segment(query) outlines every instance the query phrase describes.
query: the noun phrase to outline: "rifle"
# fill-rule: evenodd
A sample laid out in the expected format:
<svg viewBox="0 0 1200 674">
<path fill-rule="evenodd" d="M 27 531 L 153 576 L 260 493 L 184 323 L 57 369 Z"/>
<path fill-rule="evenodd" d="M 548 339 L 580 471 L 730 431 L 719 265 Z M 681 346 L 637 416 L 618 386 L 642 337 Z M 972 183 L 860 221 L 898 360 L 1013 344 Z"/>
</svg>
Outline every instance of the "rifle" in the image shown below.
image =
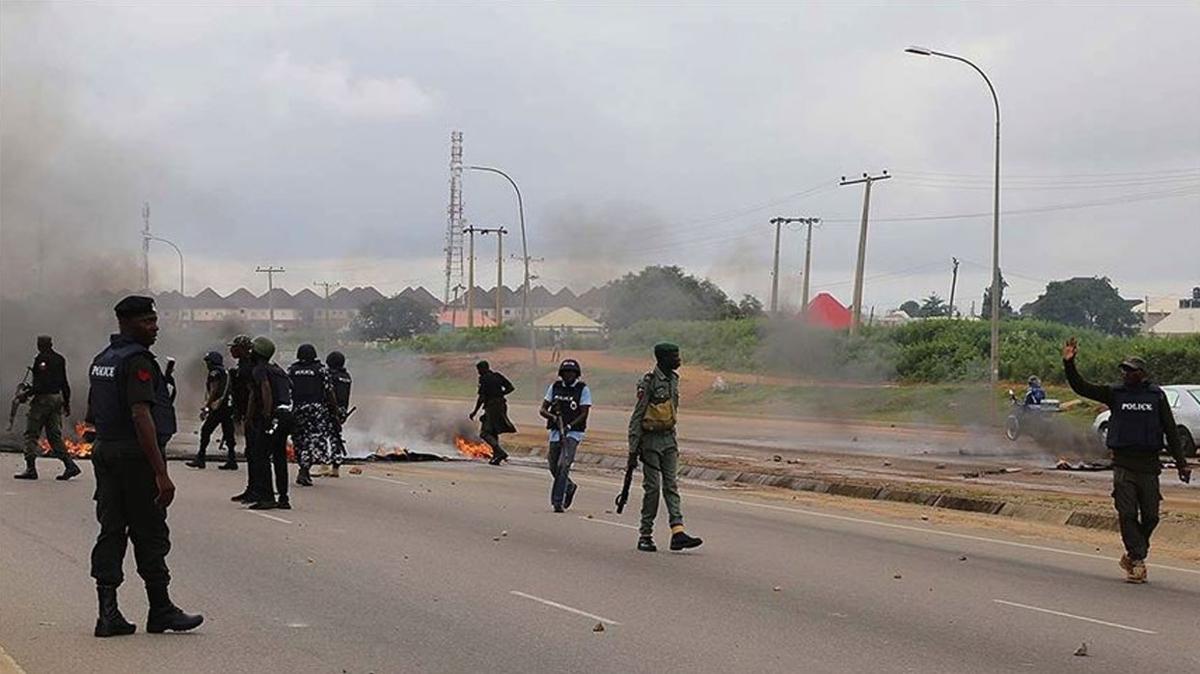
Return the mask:
<svg viewBox="0 0 1200 674">
<path fill-rule="evenodd" d="M 628 462 L 624 476 L 621 491 L 615 499 L 616 513 L 621 514 L 629 499 L 629 495 L 634 471 L 636 470 L 637 464 L 636 460 Z"/>
<path fill-rule="evenodd" d="M 10 408 L 7 431 L 12 430 L 19 407 L 28 400 L 32 391 L 32 384 L 28 382 L 32 371 L 32 367 L 27 367 L 23 378 L 17 386 Z"/>
</svg>

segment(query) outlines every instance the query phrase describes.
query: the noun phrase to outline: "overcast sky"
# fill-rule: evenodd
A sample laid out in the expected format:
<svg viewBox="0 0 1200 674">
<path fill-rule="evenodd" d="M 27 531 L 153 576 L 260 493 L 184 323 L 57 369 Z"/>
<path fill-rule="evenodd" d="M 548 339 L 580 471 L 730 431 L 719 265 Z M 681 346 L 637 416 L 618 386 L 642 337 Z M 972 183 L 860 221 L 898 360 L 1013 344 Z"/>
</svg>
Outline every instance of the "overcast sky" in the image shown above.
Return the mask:
<svg viewBox="0 0 1200 674">
<path fill-rule="evenodd" d="M 913 43 L 970 57 L 993 78 L 1002 107 L 1002 262 L 1015 304 L 1033 299 L 1049 279 L 1107 274 L 1126 296 L 1187 294 L 1200 277 L 1200 3 L 1092 7 L 965 3 L 731 3 L 685 6 L 534 4 L 415 5 L 355 3 L 323 8 L 226 3 L 204 6 L 4 2 L 0 39 L 0 223 L 5 291 L 22 291 L 37 272 L 35 239 L 52 252 L 42 274 L 102 259 L 123 275 L 136 270 L 141 203 L 150 201 L 154 233 L 178 242 L 187 256 L 188 290 L 266 289 L 255 264 L 284 265 L 281 283 L 294 290 L 325 280 L 396 290 L 418 283 L 441 295 L 450 131 L 465 132 L 465 161 L 504 167 L 525 192 L 530 256 L 546 285 L 584 288 L 647 264 L 678 264 L 737 293 L 769 294 L 773 215 L 823 217 L 814 237 L 813 286 L 849 302 L 863 187 L 837 187 L 838 177 L 887 170 L 896 177 L 873 188 L 865 304 L 887 309 L 910 297 L 949 293 L 951 256 L 960 258 L 959 305 L 965 312 L 987 284 L 990 253 L 993 105 L 982 78 L 962 63 L 904 54 Z M 496 175 L 468 174 L 465 184 L 466 215 L 474 225 L 518 227 L 513 194 Z M 781 284 L 786 299 L 796 295 L 804 245 L 800 231 L 784 231 Z M 174 252 L 154 244 L 154 285 L 165 289 L 177 281 Z M 478 242 L 478 281 L 490 286 L 495 273 L 495 242 Z M 510 236 L 505 249 L 519 254 L 519 236 Z M 520 279 L 514 260 L 505 279 Z"/>
</svg>

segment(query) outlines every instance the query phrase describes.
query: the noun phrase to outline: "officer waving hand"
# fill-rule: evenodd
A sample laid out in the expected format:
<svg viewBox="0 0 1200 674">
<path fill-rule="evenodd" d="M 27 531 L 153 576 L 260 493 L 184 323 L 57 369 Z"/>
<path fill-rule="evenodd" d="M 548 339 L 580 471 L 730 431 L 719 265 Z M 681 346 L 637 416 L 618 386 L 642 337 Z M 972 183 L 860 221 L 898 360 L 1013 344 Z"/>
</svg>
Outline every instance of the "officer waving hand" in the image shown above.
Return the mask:
<svg viewBox="0 0 1200 674">
<path fill-rule="evenodd" d="M 1147 575 L 1145 560 L 1148 554 L 1150 537 L 1158 523 L 1161 497 L 1159 478 L 1161 471 L 1159 454 L 1165 443 L 1175 461 L 1179 478 L 1183 482 L 1190 482 L 1191 471 L 1183 454 L 1179 434 L 1170 406 L 1162 389 L 1149 381 L 1145 362 L 1134 355 L 1120 362 L 1121 381 L 1113 385 L 1098 385 L 1085 381 L 1076 369 L 1077 341 L 1073 336 L 1065 344 L 1062 351 L 1065 374 L 1070 386 L 1078 395 L 1107 405 L 1111 413 L 1105 441 L 1113 456 L 1113 499 L 1126 552 L 1119 562 L 1129 583 L 1145 583 Z"/>
</svg>

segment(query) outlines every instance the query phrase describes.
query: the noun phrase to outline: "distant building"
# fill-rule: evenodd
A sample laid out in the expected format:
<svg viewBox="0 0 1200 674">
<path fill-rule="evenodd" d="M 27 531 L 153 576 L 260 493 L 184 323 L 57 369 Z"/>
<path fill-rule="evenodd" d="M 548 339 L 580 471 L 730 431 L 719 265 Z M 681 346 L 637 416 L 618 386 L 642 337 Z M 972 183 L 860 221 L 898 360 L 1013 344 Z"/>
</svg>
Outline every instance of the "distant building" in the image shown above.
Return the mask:
<svg viewBox="0 0 1200 674">
<path fill-rule="evenodd" d="M 810 302 L 806 316 L 807 323 L 814 326 L 835 330 L 849 329 L 852 321 L 851 311 L 830 294 L 822 292 L 817 294 Z"/>
<path fill-rule="evenodd" d="M 603 325 L 571 307 L 564 306 L 547 313 L 535 319 L 533 323 L 535 330 L 548 332 L 554 330 L 566 333 L 597 334 L 603 332 Z"/>
</svg>

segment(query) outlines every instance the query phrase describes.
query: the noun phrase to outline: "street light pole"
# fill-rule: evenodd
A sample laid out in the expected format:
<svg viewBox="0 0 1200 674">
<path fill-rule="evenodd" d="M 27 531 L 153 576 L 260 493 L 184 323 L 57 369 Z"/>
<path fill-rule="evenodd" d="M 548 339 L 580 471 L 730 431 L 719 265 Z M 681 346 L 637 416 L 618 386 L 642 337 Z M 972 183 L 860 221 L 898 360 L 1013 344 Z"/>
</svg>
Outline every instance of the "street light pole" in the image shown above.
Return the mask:
<svg viewBox="0 0 1200 674">
<path fill-rule="evenodd" d="M 1000 222 L 999 218 L 1000 208 L 1000 109 L 996 92 L 992 83 L 983 70 L 967 59 L 956 55 L 915 46 L 910 46 L 905 51 L 912 54 L 924 56 L 936 56 L 961 62 L 971 67 L 981 76 L 987 85 L 993 99 L 995 111 L 994 187 L 993 202 L 993 256 L 991 294 L 990 380 L 993 386 L 998 385 L 999 363 L 999 324 L 1001 285 L 1000 280 L 999 241 Z"/>
<path fill-rule="evenodd" d="M 537 366 L 537 358 L 536 335 L 529 317 L 529 309 L 528 304 L 530 289 L 530 276 L 529 265 L 530 259 L 527 244 L 526 229 L 523 208 L 523 199 L 517 183 L 506 173 L 500 169 L 484 166 L 473 165 L 466 167 L 470 170 L 488 172 L 497 174 L 506 179 L 515 191 L 518 203 L 519 213 L 519 220 L 521 232 L 522 254 L 524 265 L 524 279 L 522 299 L 522 320 L 529 332 L 531 359 L 532 365 Z"/>
<path fill-rule="evenodd" d="M 180 248 L 174 243 L 166 239 L 160 237 L 149 235 L 145 235 L 146 242 L 153 241 L 157 241 L 168 245 L 174 249 L 179 258 L 179 291 L 182 296 L 184 293 L 184 257 Z"/>
</svg>

